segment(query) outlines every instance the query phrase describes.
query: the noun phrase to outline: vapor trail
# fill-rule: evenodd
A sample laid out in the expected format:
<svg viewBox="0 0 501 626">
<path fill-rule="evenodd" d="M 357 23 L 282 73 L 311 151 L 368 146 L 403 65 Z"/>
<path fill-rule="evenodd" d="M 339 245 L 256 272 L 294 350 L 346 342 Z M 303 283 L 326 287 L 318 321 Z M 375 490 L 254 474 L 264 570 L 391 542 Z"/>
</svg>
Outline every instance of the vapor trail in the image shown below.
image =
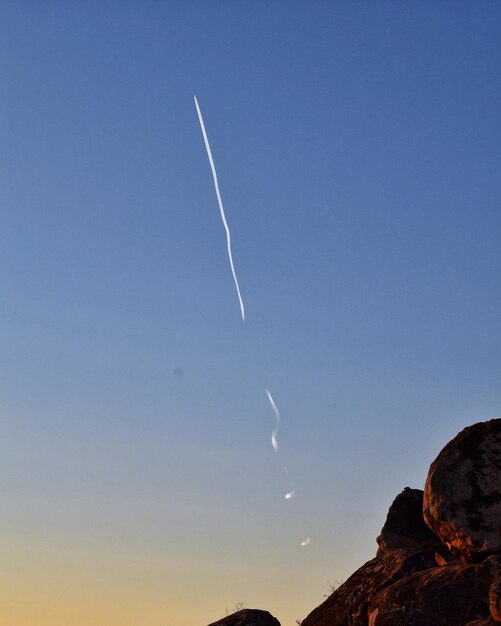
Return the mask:
<svg viewBox="0 0 501 626">
<path fill-rule="evenodd" d="M 276 418 L 276 427 L 271 436 L 272 444 L 274 449 L 278 454 L 278 444 L 277 437 L 278 429 L 280 421 L 280 414 L 271 394 L 268 389 L 264 389 L 267 395 Z M 285 467 L 283 468 L 287 471 Z"/>
<path fill-rule="evenodd" d="M 244 304 L 241 295 L 232 257 L 231 246 L 231 237 L 229 227 L 226 218 L 220 193 L 216 169 L 212 155 L 210 146 L 203 119 L 197 98 L 194 94 L 194 100 L 201 128 L 208 157 L 212 172 L 216 194 L 224 227 L 226 232 L 228 255 L 231 269 L 240 305 L 242 319 L 245 321 L 245 315 Z"/>
</svg>

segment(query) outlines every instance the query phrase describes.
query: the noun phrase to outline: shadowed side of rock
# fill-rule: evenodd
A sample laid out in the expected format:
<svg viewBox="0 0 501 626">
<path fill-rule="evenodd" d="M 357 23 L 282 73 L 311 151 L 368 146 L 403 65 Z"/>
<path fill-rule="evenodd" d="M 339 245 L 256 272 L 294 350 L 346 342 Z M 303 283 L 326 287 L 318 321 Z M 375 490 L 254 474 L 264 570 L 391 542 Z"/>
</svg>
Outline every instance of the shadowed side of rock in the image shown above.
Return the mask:
<svg viewBox="0 0 501 626">
<path fill-rule="evenodd" d="M 362 566 L 326 600 L 303 620 L 302 626 L 346 626 L 351 625 L 362 626 L 366 624 L 366 614 L 369 602 L 379 591 L 405 576 L 436 566 L 435 553 L 440 543 L 424 523 L 422 516 L 422 505 L 423 491 L 407 488 L 396 497 L 389 510 L 386 521 L 378 538 L 379 549 L 376 557 Z"/>
<path fill-rule="evenodd" d="M 434 551 L 409 553 L 403 550 L 397 550 L 383 556 L 379 556 L 366 563 L 360 568 L 328 598 L 302 621 L 302 626 L 334 626 L 361 625 L 366 624 L 365 616 L 369 602 L 379 590 L 389 585 L 408 574 L 432 567 L 434 563 Z"/>
<path fill-rule="evenodd" d="M 422 513 L 423 507 L 423 490 L 406 487 L 395 499 L 389 509 L 385 523 L 380 534 L 376 540 L 379 546 L 378 554 L 397 549 L 404 549 L 413 551 L 420 550 L 439 545 L 440 541 L 424 522 Z"/>
<path fill-rule="evenodd" d="M 209 626 L 280 626 L 280 622 L 267 611 L 256 609 L 250 609 L 246 608 L 238 611 L 219 620 L 208 625 Z"/>
<path fill-rule="evenodd" d="M 369 626 L 447 626 L 465 624 L 470 621 L 490 618 L 488 595 L 492 577 L 492 571 L 487 563 L 464 566 L 459 564 L 430 569 L 401 579 L 380 592 L 370 603 L 367 616 Z"/>
</svg>

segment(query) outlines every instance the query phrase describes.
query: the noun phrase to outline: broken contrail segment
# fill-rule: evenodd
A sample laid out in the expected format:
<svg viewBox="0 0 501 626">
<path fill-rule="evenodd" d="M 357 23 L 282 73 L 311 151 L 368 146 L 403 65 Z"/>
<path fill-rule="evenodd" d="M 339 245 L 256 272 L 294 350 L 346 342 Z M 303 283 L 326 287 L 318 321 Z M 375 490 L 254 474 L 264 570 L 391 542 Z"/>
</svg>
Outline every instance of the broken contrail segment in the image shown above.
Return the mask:
<svg viewBox="0 0 501 626">
<path fill-rule="evenodd" d="M 245 321 L 245 313 L 244 304 L 241 295 L 232 257 L 231 244 L 231 239 L 230 230 L 226 218 L 220 193 L 216 169 L 212 155 L 210 146 L 203 119 L 197 98 L 194 94 L 194 100 L 201 128 L 208 157 L 212 172 L 216 194 L 220 210 L 222 220 L 226 233 L 228 255 L 231 269 L 239 301 L 243 321 Z"/>
<path fill-rule="evenodd" d="M 280 423 L 280 414 L 275 402 L 269 390 L 265 388 L 265 391 L 271 406 L 276 419 L 276 424 L 275 428 L 272 433 L 271 437 L 272 445 L 276 453 L 278 454 L 279 448 L 277 436 Z M 285 500 L 290 500 L 295 498 L 295 489 L 293 488 L 284 496 Z M 287 467 L 283 464 L 283 469 L 286 474 L 289 474 Z"/>
<path fill-rule="evenodd" d="M 277 437 L 278 429 L 280 421 L 280 414 L 271 394 L 268 389 L 265 389 L 268 398 L 276 418 L 276 426 L 271 436 L 272 445 L 276 453 L 278 453 L 278 442 Z"/>
</svg>

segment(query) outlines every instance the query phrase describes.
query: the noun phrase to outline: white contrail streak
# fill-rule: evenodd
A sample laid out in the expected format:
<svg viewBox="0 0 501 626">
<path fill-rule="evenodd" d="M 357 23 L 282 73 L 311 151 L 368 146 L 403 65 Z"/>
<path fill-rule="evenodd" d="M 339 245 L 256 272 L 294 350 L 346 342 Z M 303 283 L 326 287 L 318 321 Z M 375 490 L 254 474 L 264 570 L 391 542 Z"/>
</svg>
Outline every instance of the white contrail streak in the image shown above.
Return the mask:
<svg viewBox="0 0 501 626">
<path fill-rule="evenodd" d="M 272 433 L 271 437 L 272 445 L 276 453 L 277 452 L 278 454 L 278 447 L 279 449 L 277 438 L 277 430 L 274 430 Z"/>
<path fill-rule="evenodd" d="M 276 453 L 278 453 L 278 444 L 277 437 L 278 429 L 280 421 L 280 414 L 271 394 L 268 389 L 264 389 L 267 395 L 276 418 L 276 427 L 271 436 L 272 445 Z"/>
<path fill-rule="evenodd" d="M 268 389 L 265 389 L 265 391 L 272 407 L 272 409 L 278 421 L 279 421 L 280 417 L 278 409 L 275 403 L 271 394 Z"/>
<path fill-rule="evenodd" d="M 194 94 L 194 100 L 207 152 L 212 172 L 216 194 L 224 227 L 226 232 L 228 255 L 231 269 L 240 305 L 242 319 L 245 321 L 245 311 L 234 266 L 231 249 L 231 237 L 229 227 L 226 218 L 220 193 L 216 169 L 212 155 L 210 146 L 203 119 L 197 98 Z"/>
</svg>

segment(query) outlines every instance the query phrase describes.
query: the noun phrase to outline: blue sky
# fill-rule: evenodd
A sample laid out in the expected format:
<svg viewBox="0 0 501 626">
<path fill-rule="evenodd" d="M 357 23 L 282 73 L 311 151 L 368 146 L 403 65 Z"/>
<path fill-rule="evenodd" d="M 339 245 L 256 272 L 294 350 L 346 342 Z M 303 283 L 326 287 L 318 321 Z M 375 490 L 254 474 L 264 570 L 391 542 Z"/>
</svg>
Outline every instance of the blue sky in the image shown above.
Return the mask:
<svg viewBox="0 0 501 626">
<path fill-rule="evenodd" d="M 495 2 L 27 2 L 4 2 L 0 8 L 2 97 L 0 101 L 0 277 L 3 295 L 0 308 L 0 462 L 7 513 L 0 525 L 1 542 L 13 552 L 5 568 L 19 567 L 19 578 L 10 583 L 7 621 L 14 626 L 34 623 L 15 598 L 40 595 L 41 624 L 137 624 L 148 609 L 148 625 L 194 626 L 215 620 L 237 601 L 271 610 L 288 625 L 320 603 L 328 580 L 343 578 L 375 553 L 375 539 L 392 498 L 406 485 L 422 487 L 435 453 L 464 425 L 500 415 L 500 246 L 499 5 Z M 233 241 L 234 260 L 248 315 L 243 325 L 226 254 L 226 243 L 192 95 L 199 99 L 211 143 Z M 264 392 L 269 387 L 282 413 L 280 458 L 275 458 L 269 438 L 275 422 Z M 286 461 L 298 495 L 294 502 L 282 502 L 290 486 L 280 467 Z M 43 594 L 35 582 L 42 571 L 52 572 Z M 112 590 L 105 598 L 96 587 L 104 579 Z M 307 534 L 313 539 L 307 550 L 297 546 Z M 89 561 L 87 579 L 79 566 Z M 92 599 L 76 594 L 84 586 Z"/>
</svg>

